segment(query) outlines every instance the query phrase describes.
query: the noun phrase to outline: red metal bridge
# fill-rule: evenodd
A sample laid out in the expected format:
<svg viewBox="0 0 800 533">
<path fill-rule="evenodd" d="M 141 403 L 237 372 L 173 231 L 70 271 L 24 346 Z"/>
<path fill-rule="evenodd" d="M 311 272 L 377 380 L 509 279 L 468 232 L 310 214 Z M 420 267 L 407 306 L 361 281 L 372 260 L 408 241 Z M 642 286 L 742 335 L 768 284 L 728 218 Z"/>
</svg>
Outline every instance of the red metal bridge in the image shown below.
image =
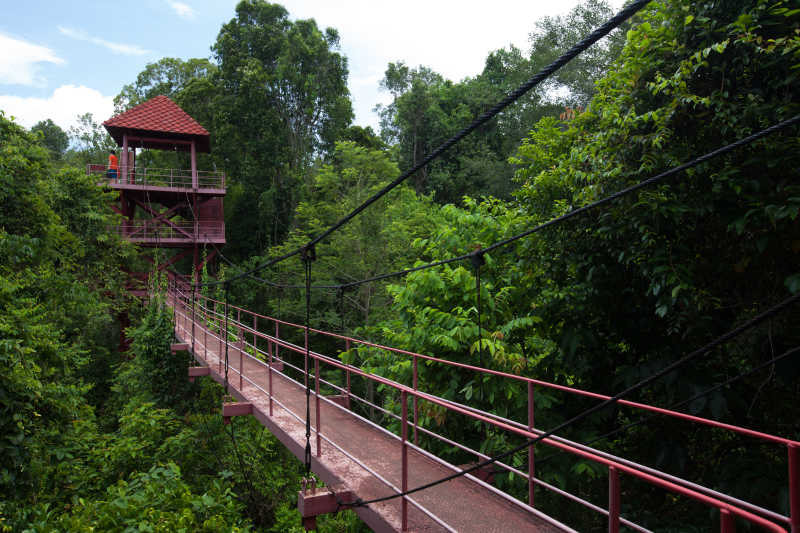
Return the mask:
<svg viewBox="0 0 800 533">
<path fill-rule="evenodd" d="M 228 387 L 228 392 L 240 402 L 223 405 L 223 416 L 253 415 L 302 461 L 306 443 L 306 385 L 312 383 L 310 416 L 313 472 L 330 488 L 317 490 L 317 511 L 307 502 L 306 515 L 335 510 L 342 503 L 393 496 L 390 500 L 352 508 L 375 531 L 575 531 L 536 509 L 535 486 L 607 517 L 608 530 L 650 531 L 621 515 L 622 503 L 635 508 L 636 502 L 621 502 L 621 486 L 628 480 L 646 483 L 681 498 L 691 499 L 717 511 L 721 532 L 734 532 L 736 520 L 748 522 L 759 530 L 800 532 L 800 442 L 645 404 L 624 400 L 617 403 L 633 410 L 659 414 L 710 427 L 776 447 L 774 452 L 786 454 L 790 512 L 787 516 L 666 473 L 557 436 L 543 438 L 542 444 L 580 459 L 594 462 L 608 470 L 608 504 L 586 501 L 536 477 L 534 446 L 528 446 L 526 470 L 498 460 L 493 467 L 527 482 L 528 492 L 525 502 L 493 486 L 491 473 L 479 470 L 408 495 L 404 492 L 464 470 L 466 466 L 453 464 L 421 447 L 420 438 L 433 439 L 473 456 L 477 463 L 490 457 L 424 425 L 420 413 L 425 404 L 445 410 L 452 420 L 474 421 L 526 440 L 541 436 L 545 432 L 535 426 L 534 391 L 541 388 L 602 401 L 610 397 L 601 394 L 398 349 L 287 322 L 201 296 L 179 282 L 167 295 L 175 317 L 176 350 L 187 349 L 199 364 L 189 369 L 190 379 L 207 375 Z M 513 420 L 435 395 L 419 385 L 419 364 L 488 375 L 528 388 L 527 420 Z M 400 383 L 343 362 L 337 353 L 318 353 L 310 343 L 316 339 L 328 346 L 334 341 L 343 352 L 359 346 L 381 351 L 411 366 L 410 383 Z M 364 383 L 380 386 L 386 395 L 396 399 L 397 409 L 390 410 L 354 393 L 365 389 Z M 361 413 L 381 412 L 382 424 Z"/>
</svg>

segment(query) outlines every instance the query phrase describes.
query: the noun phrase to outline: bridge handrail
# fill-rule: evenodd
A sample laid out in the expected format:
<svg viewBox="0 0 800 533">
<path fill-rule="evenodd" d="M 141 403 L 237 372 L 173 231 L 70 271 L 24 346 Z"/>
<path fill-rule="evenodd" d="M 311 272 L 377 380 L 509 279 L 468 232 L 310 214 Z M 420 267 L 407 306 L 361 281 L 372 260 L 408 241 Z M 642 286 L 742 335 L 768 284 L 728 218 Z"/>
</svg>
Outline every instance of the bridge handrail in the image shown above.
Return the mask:
<svg viewBox="0 0 800 533">
<path fill-rule="evenodd" d="M 545 438 L 541 442 L 561 450 L 607 466 L 610 471 L 614 470 L 628 474 L 665 489 L 717 508 L 722 512 L 728 512 L 772 531 L 785 531 L 780 527 L 764 518 L 724 501 L 658 476 L 667 476 L 680 482 L 695 485 L 688 481 L 651 469 L 656 474 L 643 471 L 639 465 L 632 466 L 609 454 L 600 455 L 588 447 L 579 448 L 565 439 L 554 436 Z M 309 356 L 316 360 L 395 389 L 414 398 L 419 398 L 482 422 L 529 439 L 538 438 L 543 432 L 532 428 L 527 429 L 517 422 L 501 420 L 495 415 L 464 406 L 375 374 L 368 373 L 357 367 L 342 362 L 335 358 L 309 350 Z M 489 371 L 482 368 L 388 347 L 349 337 L 309 328 L 309 331 L 416 357 L 480 371 Z M 235 320 L 228 324 L 241 331 L 253 335 L 305 356 L 306 349 L 283 340 L 275 336 L 268 335 L 250 327 L 239 320 Z M 302 326 L 256 313 L 238 306 L 228 305 L 228 309 L 282 324 L 296 327 L 305 330 Z M 753 505 L 748 502 L 742 502 L 761 512 L 767 512 L 771 518 L 793 523 L 793 519 Z M 490 373 L 546 386 L 551 384 L 496 371 Z M 635 407 L 655 409 L 666 414 L 683 414 L 633 402 L 628 403 Z M 196 293 L 198 298 L 217 305 L 225 303 Z M 732 426 L 751 436 L 770 435 Z M 775 437 L 780 442 L 789 445 L 790 453 L 796 442 Z M 608 399 L 608 397 L 585 391 L 579 391 L 596 398 Z M 188 302 L 190 298 L 189 294 L 181 293 L 181 298 Z M 570 387 L 557 386 L 558 389 L 574 392 Z M 706 419 L 698 420 L 721 424 Z M 700 417 L 687 416 L 691 420 Z M 215 309 L 214 314 L 219 316 Z"/>
<path fill-rule="evenodd" d="M 365 340 L 313 328 L 309 328 L 310 332 L 382 350 L 435 362 L 446 365 L 514 380 L 599 400 L 610 400 L 611 396 L 527 377 L 450 360 L 391 347 Z M 668 409 L 623 399 L 619 399 L 616 403 L 623 405 L 664 415 L 729 431 L 778 444 L 800 446 L 800 441 L 793 440 L 738 426 Z M 306 326 L 255 313 L 237 306 L 229 305 L 230 309 L 244 311 L 252 315 L 284 325 L 302 329 Z M 212 298 L 207 298 L 212 301 L 217 301 Z"/>
</svg>

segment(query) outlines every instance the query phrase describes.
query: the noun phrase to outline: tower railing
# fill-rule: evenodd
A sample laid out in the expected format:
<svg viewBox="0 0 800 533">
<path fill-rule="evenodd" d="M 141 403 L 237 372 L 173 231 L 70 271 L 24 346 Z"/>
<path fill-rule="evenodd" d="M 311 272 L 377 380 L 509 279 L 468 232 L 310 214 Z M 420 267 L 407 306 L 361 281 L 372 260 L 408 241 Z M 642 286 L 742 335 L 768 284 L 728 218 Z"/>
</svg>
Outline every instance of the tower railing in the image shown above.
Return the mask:
<svg viewBox="0 0 800 533">
<path fill-rule="evenodd" d="M 127 179 L 123 174 L 122 169 L 117 169 L 116 174 L 111 174 L 106 165 L 100 164 L 88 164 L 86 174 L 102 176 L 106 183 L 113 184 L 142 185 L 146 186 L 193 189 L 193 182 L 192 169 L 183 169 L 146 167 L 136 167 L 129 169 Z M 223 171 L 196 171 L 197 175 L 198 188 L 225 189 L 225 176 Z"/>
<path fill-rule="evenodd" d="M 223 221 L 215 220 L 198 220 L 196 224 L 192 222 L 165 222 L 161 220 L 135 220 L 131 221 L 125 221 L 119 226 L 111 228 L 125 239 L 135 241 L 144 241 L 164 239 L 178 239 L 190 242 L 215 242 L 225 238 L 225 225 Z"/>
</svg>

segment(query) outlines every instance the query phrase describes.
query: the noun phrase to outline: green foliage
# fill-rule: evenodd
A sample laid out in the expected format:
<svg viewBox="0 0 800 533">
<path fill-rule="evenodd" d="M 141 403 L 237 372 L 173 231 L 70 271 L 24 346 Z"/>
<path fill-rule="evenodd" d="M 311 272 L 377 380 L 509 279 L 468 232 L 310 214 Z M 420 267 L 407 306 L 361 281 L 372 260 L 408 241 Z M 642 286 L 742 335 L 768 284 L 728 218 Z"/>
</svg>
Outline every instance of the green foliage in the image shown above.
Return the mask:
<svg viewBox="0 0 800 533">
<path fill-rule="evenodd" d="M 541 233 L 517 250 L 542 267 L 535 277 L 531 297 L 542 317 L 540 333 L 560 346 L 540 367 L 572 374 L 582 388 L 612 392 L 641 379 L 789 295 L 797 275 L 798 191 L 792 171 L 798 164 L 798 133 L 788 129 L 614 204 L 593 218 L 584 218 Z M 516 174 L 522 186 L 516 197 L 532 220 L 541 222 L 612 193 L 666 169 L 741 138 L 797 113 L 798 17 L 778 4 L 733 1 L 720 4 L 653 3 L 627 34 L 627 43 L 612 71 L 601 82 L 588 110 L 560 121 L 540 120 L 512 162 L 524 167 Z M 752 449 L 732 451 L 729 440 L 664 421 L 659 431 L 635 430 L 614 448 L 665 468 L 730 490 L 735 494 L 776 507 L 786 506 L 786 499 L 735 481 L 735 474 L 714 460 L 725 449 L 727 464 L 743 465 L 757 454 Z M 794 346 L 799 339 L 790 312 L 674 374 L 642 394 L 641 399 L 665 406 L 696 394 Z M 787 419 L 781 406 L 796 401 L 798 364 L 789 362 L 767 376 L 757 375 L 688 405 L 689 412 L 796 437 L 798 424 Z M 759 456 L 762 476 L 778 487 L 780 467 L 768 453 Z"/>
<path fill-rule="evenodd" d="M 159 95 L 165 95 L 176 101 L 180 100 L 184 92 L 190 84 L 199 82 L 209 78 L 216 72 L 216 66 L 207 59 L 189 59 L 185 61 L 178 58 L 171 58 L 167 57 L 153 63 L 148 63 L 143 71 L 138 74 L 135 82 L 125 85 L 120 92 L 114 99 L 115 113 L 121 113 Z"/>
<path fill-rule="evenodd" d="M 31 132 L 39 134 L 42 144 L 48 148 L 55 159 L 60 159 L 68 147 L 69 141 L 68 135 L 57 125 L 50 118 L 44 121 L 40 121 L 31 128 Z"/>
<path fill-rule="evenodd" d="M 380 85 L 394 96 L 391 104 L 375 108 L 381 116 L 381 136 L 392 145 L 402 172 L 412 168 L 447 140 L 512 92 L 608 18 L 611 12 L 609 5 L 600 0 L 589 0 L 577 6 L 565 17 L 547 17 L 536 23 L 537 28 L 531 35 L 531 48 L 528 56 L 514 46 L 490 53 L 480 74 L 455 83 L 424 66 L 410 68 L 402 62 L 390 63 Z M 487 195 L 509 200 L 514 187 L 512 180 L 514 169 L 506 161 L 536 121 L 543 116 L 556 116 L 567 106 L 585 105 L 595 91 L 595 84 L 618 54 L 625 36 L 624 31 L 618 30 L 560 70 L 551 80 L 521 98 L 494 120 L 472 133 L 413 176 L 410 181 L 418 192 L 433 195 L 438 203 L 456 203 L 465 195 L 476 197 Z"/>
<path fill-rule="evenodd" d="M 131 340 L 131 352 L 137 360 L 137 364 L 127 366 L 119 375 L 116 386 L 120 392 L 125 391 L 122 396 L 128 398 L 135 395 L 146 398 L 159 404 L 173 406 L 181 412 L 184 408 L 180 403 L 187 395 L 192 386 L 186 378 L 191 358 L 186 352 L 171 354 L 170 346 L 173 341 L 173 333 L 172 310 L 159 298 L 155 298 L 148 306 L 138 326 L 128 330 L 127 334 Z"/>
<path fill-rule="evenodd" d="M 578 4 L 567 14 L 563 16 L 544 17 L 536 22 L 534 31 L 530 35 L 530 71 L 531 75 L 554 61 L 582 39 L 611 18 L 614 13 L 609 4 L 601 0 L 587 0 Z M 630 25 L 628 21 L 564 66 L 544 85 L 549 99 L 553 99 L 564 105 L 574 107 L 587 105 L 596 92 L 595 83 L 606 75 L 614 60 L 618 57 L 625 42 L 626 32 Z"/>
<path fill-rule="evenodd" d="M 5 498 L 24 499 L 51 488 L 51 464 L 57 453 L 78 431 L 73 421 L 93 418 L 92 410 L 83 398 L 90 389 L 80 379 L 91 362 L 109 355 L 107 332 L 111 321 L 109 297 L 116 294 L 111 277 L 124 253 L 117 240 L 99 237 L 111 216 L 105 215 L 107 198 L 95 189 L 83 199 L 76 197 L 83 192 L 88 179 L 69 169 L 55 172 L 50 154 L 39 143 L 39 139 L 0 114 L 0 179 L 2 183 L 0 229 L 0 358 L 8 370 L 0 379 L 0 395 L 3 399 L 0 420 L 0 493 Z M 80 205 L 82 210 L 79 216 L 67 206 Z M 87 268 L 82 262 L 88 258 L 96 262 Z"/>
<path fill-rule="evenodd" d="M 390 286 L 394 315 L 377 327 L 388 344 L 446 358 L 518 373 L 611 394 L 658 370 L 797 290 L 798 190 L 794 174 L 799 160 L 797 129 L 781 132 L 618 202 L 596 214 L 546 229 L 487 257 L 481 272 L 481 334 L 479 338 L 474 270 L 468 265 L 450 265 L 409 275 L 405 283 Z M 574 109 L 557 118 L 543 118 L 534 126 L 510 163 L 518 166 L 516 204 L 466 201 L 464 210 L 446 206 L 441 210 L 449 222 L 414 244 L 417 257 L 426 262 L 463 254 L 565 213 L 796 114 L 800 14 L 781 3 L 731 1 L 720 4 L 652 3 L 627 33 L 626 45 L 607 75 L 593 88 L 578 84 L 571 89 L 580 102 L 597 90 L 586 110 Z M 782 487 L 781 462 L 770 452 L 739 446 L 727 438 L 667 421 L 634 429 L 605 445 L 613 451 L 776 508 L 787 508 L 786 496 L 736 479 L 739 466 L 760 460 L 765 484 Z M 797 345 L 799 337 L 790 311 L 643 391 L 637 399 L 665 406 L 687 398 Z M 800 369 L 794 360 L 687 405 L 690 412 L 796 438 L 800 429 L 782 407 L 796 402 Z M 525 420 L 525 391 L 428 362 L 420 367 L 420 385 L 449 398 L 469 401 L 516 420 Z M 507 449 L 514 441 L 478 426 L 453 422 L 440 409 L 424 408 L 422 421 L 490 451 Z M 427 73 L 417 84 L 428 83 L 428 92 L 412 93 L 416 71 L 394 63 L 387 72 L 385 87 L 402 92 L 393 105 L 420 103 L 448 84 Z M 599 487 L 591 465 L 554 458 L 544 478 L 588 496 Z M 552 393 L 537 399 L 537 426 L 551 427 L 587 407 L 586 402 Z M 408 384 L 410 361 L 363 349 L 345 357 Z M 584 442 L 632 420 L 627 413 L 608 409 L 564 434 Z M 643 496 L 651 509 L 666 505 L 656 496 Z M 396 398 L 383 398 L 387 407 L 397 410 Z M 428 102 L 416 110 L 434 109 Z"/>
<path fill-rule="evenodd" d="M 315 155 L 333 148 L 334 142 L 349 124 L 353 116 L 346 81 L 348 72 L 346 58 L 338 53 L 339 35 L 333 28 L 319 29 L 313 19 L 291 21 L 284 7 L 259 0 L 244 0 L 237 5 L 235 18 L 224 24 L 212 49 L 219 66 L 216 82 L 219 96 L 215 103 L 214 131 L 216 140 L 215 153 L 225 161 L 226 170 L 244 187 L 245 193 L 240 202 L 232 207 L 229 230 L 237 245 L 233 250 L 234 254 L 278 243 L 286 235 L 294 208 L 301 199 L 299 187 Z"/>
<path fill-rule="evenodd" d="M 438 216 L 436 207 L 428 199 L 419 196 L 406 186 L 401 186 L 387 195 L 357 218 L 317 246 L 317 258 L 312 267 L 313 284 L 339 284 L 364 279 L 411 263 L 413 255 L 407 244 L 417 237 L 428 236 Z M 330 162 L 318 168 L 307 194 L 308 200 L 300 203 L 294 216 L 297 225 L 284 244 L 270 250 L 270 257 L 279 256 L 308 242 L 312 237 L 339 220 L 399 175 L 397 167 L 384 152 L 367 148 L 348 141 L 338 143 Z M 381 284 L 366 284 L 347 291 L 341 295 L 343 309 L 325 293 L 315 291 L 312 302 L 316 324 L 340 330 L 342 321 L 363 325 L 374 324 L 382 315 L 375 316 L 375 308 L 382 314 L 387 310 L 387 296 Z M 293 294 L 270 294 L 271 301 L 266 309 L 262 308 L 263 294 L 256 293 L 256 284 L 241 282 L 234 285 L 232 299 L 271 313 L 282 302 L 282 314 L 291 319 L 304 317 L 304 302 Z M 297 261 L 286 261 L 277 266 L 276 278 L 291 283 L 303 282 L 302 265 Z M 255 257 L 252 265 L 267 259 Z"/>
<path fill-rule="evenodd" d="M 154 466 L 147 471 L 134 474 L 129 481 L 122 480 L 107 488 L 104 499 L 88 500 L 79 497 L 69 507 L 69 512 L 62 515 L 55 520 L 49 518 L 46 508 L 39 516 L 32 517 L 30 527 L 23 530 L 27 532 L 85 531 L 89 530 L 171 532 L 175 531 L 222 532 L 243 532 L 251 529 L 241 517 L 241 506 L 225 482 L 217 480 L 210 483 L 207 491 L 201 494 L 193 493 L 188 485 L 183 481 L 179 467 L 173 463 Z"/>
<path fill-rule="evenodd" d="M 69 128 L 69 134 L 73 147 L 65 156 L 66 162 L 83 170 L 89 164 L 104 164 L 107 160 L 109 151 L 117 149 L 117 145 L 105 129 L 95 121 L 91 113 L 86 113 L 78 117 L 78 125 Z"/>
</svg>

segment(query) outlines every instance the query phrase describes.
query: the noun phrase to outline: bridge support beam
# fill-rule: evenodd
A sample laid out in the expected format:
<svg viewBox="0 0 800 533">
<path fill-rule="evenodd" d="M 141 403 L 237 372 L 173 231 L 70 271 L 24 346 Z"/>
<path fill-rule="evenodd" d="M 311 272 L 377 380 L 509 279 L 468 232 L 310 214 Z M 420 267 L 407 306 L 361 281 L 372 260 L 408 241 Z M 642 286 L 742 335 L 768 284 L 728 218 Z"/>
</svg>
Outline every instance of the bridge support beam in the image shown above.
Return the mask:
<svg viewBox="0 0 800 533">
<path fill-rule="evenodd" d="M 303 526 L 307 531 L 316 529 L 316 517 L 323 514 L 335 513 L 339 511 L 342 505 L 350 504 L 356 501 L 356 496 L 352 491 L 343 489 L 336 491 L 322 490 L 318 491 L 314 480 L 311 480 L 311 487 L 306 486 L 306 481 L 304 478 L 304 490 L 298 491 L 298 510 L 301 514 Z"/>
<path fill-rule="evenodd" d="M 198 366 L 196 367 L 189 367 L 188 370 L 189 381 L 194 382 L 196 377 L 206 376 L 210 376 L 210 371 L 211 369 L 207 366 Z"/>
<path fill-rule="evenodd" d="M 253 404 L 249 402 L 234 402 L 232 403 L 224 403 L 222 408 L 223 424 L 230 424 L 230 418 L 234 416 L 253 415 Z"/>
<path fill-rule="evenodd" d="M 188 343 L 173 343 L 170 348 L 173 355 L 180 351 L 188 351 L 190 347 Z"/>
</svg>

